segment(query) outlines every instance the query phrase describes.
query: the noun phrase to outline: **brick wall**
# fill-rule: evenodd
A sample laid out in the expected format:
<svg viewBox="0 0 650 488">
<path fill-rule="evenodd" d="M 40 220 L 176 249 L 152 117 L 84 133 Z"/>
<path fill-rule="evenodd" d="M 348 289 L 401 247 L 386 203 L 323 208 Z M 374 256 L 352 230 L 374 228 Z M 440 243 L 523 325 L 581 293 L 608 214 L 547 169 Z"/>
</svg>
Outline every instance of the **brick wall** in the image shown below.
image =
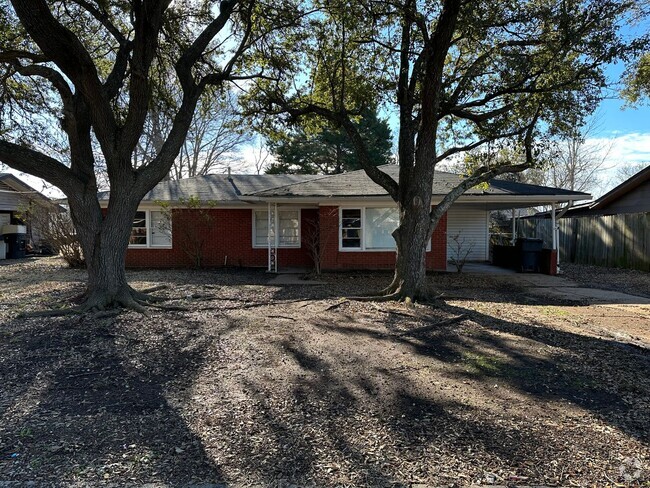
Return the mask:
<svg viewBox="0 0 650 488">
<path fill-rule="evenodd" d="M 252 248 L 252 209 L 215 209 L 205 210 L 210 216 L 209 220 L 202 219 L 199 210 L 177 209 L 172 212 L 172 248 L 128 248 L 125 265 L 132 268 L 189 268 L 194 265 L 193 260 L 184 250 L 194 240 L 193 235 L 204 235 L 203 266 L 208 267 L 236 266 L 249 267 L 267 267 L 267 248 Z M 337 206 L 325 206 L 318 209 L 301 209 L 301 227 L 303 240 L 314 222 L 320 221 L 321 244 L 323 248 L 322 269 L 392 269 L 395 263 L 395 251 L 339 252 L 339 212 Z M 432 237 L 432 250 L 426 253 L 426 269 L 445 270 L 447 261 L 446 242 L 447 214 L 441 220 Z M 298 248 L 278 248 L 278 267 L 312 267 L 312 260 L 304 243 Z"/>
<path fill-rule="evenodd" d="M 253 267 L 267 267 L 268 253 L 267 248 L 252 248 L 252 209 L 215 209 L 205 210 L 210 216 L 209 220 L 202 219 L 199 210 L 175 209 L 172 213 L 172 248 L 162 249 L 158 248 L 128 248 L 126 259 L 126 267 L 149 267 L 156 268 L 179 267 L 193 267 L 193 259 L 183 250 L 197 240 L 192 236 L 199 235 L 204 236 L 203 266 L 210 267 L 232 266 Z M 278 248 L 278 267 L 312 267 L 312 261 L 305 247 L 299 248 Z M 301 214 L 301 226 L 304 231 L 318 216 L 318 209 L 302 209 Z"/>
<path fill-rule="evenodd" d="M 319 209 L 320 215 L 321 243 L 324 247 L 322 262 L 322 268 L 331 270 L 338 269 L 389 269 L 394 267 L 396 255 L 394 251 L 367 251 L 361 252 L 347 251 L 343 252 L 339 251 L 339 208 L 335 206 L 324 206 Z M 445 270 L 447 263 L 447 247 L 446 239 L 447 215 L 445 214 L 433 233 L 431 251 L 426 253 L 426 269 Z"/>
</svg>

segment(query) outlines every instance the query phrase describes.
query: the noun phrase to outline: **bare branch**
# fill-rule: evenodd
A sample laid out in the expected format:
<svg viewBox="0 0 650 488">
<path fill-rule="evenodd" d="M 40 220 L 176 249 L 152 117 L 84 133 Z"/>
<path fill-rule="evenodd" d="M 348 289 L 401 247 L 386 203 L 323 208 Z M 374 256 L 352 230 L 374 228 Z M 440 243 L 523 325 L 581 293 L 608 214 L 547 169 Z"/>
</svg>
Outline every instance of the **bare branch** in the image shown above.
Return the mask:
<svg viewBox="0 0 650 488">
<path fill-rule="evenodd" d="M 77 179 L 75 175 L 64 165 L 59 161 L 38 151 L 4 140 L 0 140 L 0 161 L 20 171 L 39 177 L 60 188 L 65 192 L 72 190 Z"/>
</svg>

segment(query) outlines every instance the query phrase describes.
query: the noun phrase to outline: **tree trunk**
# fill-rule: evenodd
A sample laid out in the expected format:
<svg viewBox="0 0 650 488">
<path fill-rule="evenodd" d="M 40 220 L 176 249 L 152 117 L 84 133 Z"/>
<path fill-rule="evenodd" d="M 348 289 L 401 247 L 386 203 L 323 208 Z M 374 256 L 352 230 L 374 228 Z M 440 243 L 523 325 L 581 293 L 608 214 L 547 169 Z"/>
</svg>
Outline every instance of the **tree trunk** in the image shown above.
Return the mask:
<svg viewBox="0 0 650 488">
<path fill-rule="evenodd" d="M 431 199 L 431 185 L 427 185 L 428 178 L 415 172 L 412 176 L 414 184 L 410 186 L 408 194 L 403 195 L 398 203 L 400 224 L 393 234 L 397 245 L 397 253 L 394 277 L 392 283 L 384 290 L 384 294 L 406 301 L 412 301 L 426 297 L 426 247 L 431 236 L 430 227 Z"/>
<path fill-rule="evenodd" d="M 125 271 L 125 259 L 133 221 L 139 200 L 133 196 L 115 192 L 115 195 L 111 194 L 111 202 L 105 218 L 95 196 L 84 199 L 70 199 L 71 213 L 84 254 L 88 276 L 87 288 L 84 295 L 84 302 L 81 307 L 82 311 L 99 310 L 114 306 L 122 306 L 144 312 L 141 303 L 149 297 L 132 289 L 128 284 Z"/>
</svg>

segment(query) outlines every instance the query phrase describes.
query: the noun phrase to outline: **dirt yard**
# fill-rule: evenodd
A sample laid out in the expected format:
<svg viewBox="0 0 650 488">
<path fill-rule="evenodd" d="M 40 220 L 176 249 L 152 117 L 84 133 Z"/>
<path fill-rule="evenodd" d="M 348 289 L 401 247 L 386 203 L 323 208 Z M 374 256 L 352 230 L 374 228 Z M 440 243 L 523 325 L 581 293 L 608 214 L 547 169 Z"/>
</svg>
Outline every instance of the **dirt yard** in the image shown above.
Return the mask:
<svg viewBox="0 0 650 488">
<path fill-rule="evenodd" d="M 389 275 L 327 275 L 323 286 L 268 287 L 265 273 L 246 271 L 143 271 L 129 273 L 137 289 L 165 283 L 169 288 L 155 293 L 176 311 L 152 309 L 148 317 L 130 311 L 109 317 L 16 318 L 18 313 L 58 306 L 83 290 L 84 272 L 63 269 L 55 257 L 0 266 L 0 482 L 96 486 L 182 486 L 208 484 L 231 487 L 424 487 L 485 485 L 650 486 L 650 309 L 643 306 L 599 306 L 529 298 L 525 290 L 491 278 L 451 274 L 431 276 L 432 286 L 446 294 L 440 303 L 408 307 L 351 300 L 344 298 L 386 284 Z"/>
</svg>

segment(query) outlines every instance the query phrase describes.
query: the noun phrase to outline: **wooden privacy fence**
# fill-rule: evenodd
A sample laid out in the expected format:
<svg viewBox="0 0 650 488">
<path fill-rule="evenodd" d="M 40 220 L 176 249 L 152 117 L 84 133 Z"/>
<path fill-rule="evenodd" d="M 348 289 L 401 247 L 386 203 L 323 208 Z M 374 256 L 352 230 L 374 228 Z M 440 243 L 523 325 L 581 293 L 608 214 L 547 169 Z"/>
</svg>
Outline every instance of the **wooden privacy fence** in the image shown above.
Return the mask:
<svg viewBox="0 0 650 488">
<path fill-rule="evenodd" d="M 583 264 L 625 268 L 650 271 L 650 213 L 644 213 L 565 218 L 559 219 L 559 239 L 560 261 Z M 525 237 L 543 238 L 545 247 L 552 247 L 551 219 L 522 219 L 517 221 L 518 235 Z"/>
</svg>

